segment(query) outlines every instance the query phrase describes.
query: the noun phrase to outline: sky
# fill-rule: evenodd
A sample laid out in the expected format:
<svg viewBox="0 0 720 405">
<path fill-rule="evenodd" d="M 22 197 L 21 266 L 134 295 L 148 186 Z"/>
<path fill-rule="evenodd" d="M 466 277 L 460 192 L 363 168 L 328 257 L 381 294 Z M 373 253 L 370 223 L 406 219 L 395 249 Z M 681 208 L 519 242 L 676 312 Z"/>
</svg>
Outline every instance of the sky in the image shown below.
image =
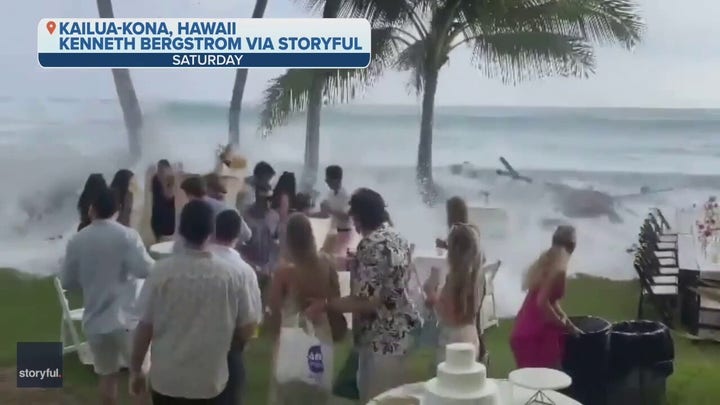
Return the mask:
<svg viewBox="0 0 720 405">
<path fill-rule="evenodd" d="M 437 105 L 624 107 L 720 108 L 720 25 L 716 22 L 720 11 L 720 1 L 714 0 L 637 0 L 646 26 L 642 43 L 632 51 L 613 48 L 598 49 L 596 74 L 588 79 L 553 78 L 522 83 L 514 86 L 504 85 L 499 80 L 485 78 L 470 65 L 470 51 L 459 48 L 441 72 Z M 106 70 L 44 70 L 38 66 L 36 55 L 36 26 L 42 17 L 97 17 L 96 2 L 91 0 L 32 0 L 14 3 L 13 8 L 6 8 L 0 18 L 0 96 L 25 98 L 60 97 L 91 99 L 116 97 L 110 72 Z M 234 75 L 234 70 L 132 70 L 132 77 L 140 99 L 229 101 Z M 115 0 L 115 17 L 250 17 L 255 0 Z M 402 72 L 389 72 L 371 89 L 355 102 L 365 104 L 415 104 L 420 101 L 407 87 L 409 75 Z M 283 70 L 253 70 L 249 73 L 245 103 L 257 104 L 268 81 Z M 266 17 L 314 17 L 295 1 L 269 0 Z"/>
</svg>

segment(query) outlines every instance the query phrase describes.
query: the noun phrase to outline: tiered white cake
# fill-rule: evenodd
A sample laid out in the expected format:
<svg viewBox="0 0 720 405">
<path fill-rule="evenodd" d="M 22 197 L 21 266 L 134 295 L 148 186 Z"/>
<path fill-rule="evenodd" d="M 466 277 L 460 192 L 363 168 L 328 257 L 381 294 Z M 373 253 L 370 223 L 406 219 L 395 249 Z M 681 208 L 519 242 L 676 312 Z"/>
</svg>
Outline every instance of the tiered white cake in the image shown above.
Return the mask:
<svg viewBox="0 0 720 405">
<path fill-rule="evenodd" d="M 494 381 L 486 381 L 486 368 L 483 364 L 476 362 L 476 354 L 474 345 L 466 343 L 454 343 L 446 346 L 446 360 L 437 366 L 437 377 L 425 383 L 426 392 L 421 403 L 423 405 L 498 405 L 498 388 Z"/>
</svg>

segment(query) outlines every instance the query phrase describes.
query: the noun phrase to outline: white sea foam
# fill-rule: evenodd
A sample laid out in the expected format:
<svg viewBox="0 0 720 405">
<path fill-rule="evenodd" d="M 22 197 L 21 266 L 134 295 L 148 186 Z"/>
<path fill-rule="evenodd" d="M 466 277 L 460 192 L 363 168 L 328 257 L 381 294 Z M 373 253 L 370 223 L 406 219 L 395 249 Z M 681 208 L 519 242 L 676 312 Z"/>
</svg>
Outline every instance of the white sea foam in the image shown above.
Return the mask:
<svg viewBox="0 0 720 405">
<path fill-rule="evenodd" d="M 706 199 L 716 178 L 680 175 L 662 175 L 658 172 L 717 173 L 720 147 L 711 141 L 720 126 L 716 121 L 666 119 L 655 128 L 654 121 L 632 116 L 630 120 L 618 111 L 611 121 L 604 112 L 548 114 L 522 110 L 440 110 L 436 124 L 435 161 L 438 166 L 470 161 L 489 170 L 476 179 L 453 176 L 447 168 L 436 168 L 436 179 L 449 195 L 459 195 L 473 202 L 482 203 L 481 190 L 491 191 L 489 204 L 507 210 L 511 225 L 509 236 L 503 240 L 483 240 L 490 260 L 500 259 L 504 263 L 495 283 L 499 311 L 505 315 L 514 313 L 523 297 L 519 282 L 528 264 L 548 245 L 552 230 L 539 225 L 543 219 L 563 219 L 562 215 L 554 210 L 551 198 L 541 186 L 517 183 L 492 175 L 499 155 L 503 155 L 528 175 L 581 187 L 591 186 L 612 194 L 634 193 L 644 184 L 655 188 L 674 187 L 676 191 L 629 200 L 617 211 L 626 220 L 621 224 L 612 224 L 605 218 L 566 220 L 578 228 L 578 246 L 571 265 L 572 271 L 619 279 L 632 278 L 631 257 L 625 250 L 635 241 L 640 223 L 649 206 L 665 207 L 670 214 L 674 208 Z M 74 204 L 85 179 L 90 172 L 103 172 L 108 182 L 125 157 L 126 137 L 116 102 L 82 102 L 58 100 L 27 105 L 0 101 L 0 124 L 12 130 L 0 132 L 0 186 L 5 193 L 0 201 L 0 267 L 14 267 L 31 273 L 49 274 L 56 270 L 66 240 L 76 226 L 77 216 Z M 342 164 L 348 189 L 366 185 L 384 194 L 397 227 L 420 248 L 432 248 L 435 238 L 445 233 L 443 205 L 431 208 L 420 203 L 415 187 L 413 165 L 416 154 L 418 121 L 415 109 L 364 108 L 324 111 L 322 131 L 321 164 Z M 226 106 L 146 104 L 145 157 L 134 169 L 139 174 L 160 157 L 183 162 L 186 170 L 200 172 L 211 169 L 215 147 L 226 140 Z M 245 112 L 241 148 L 253 163 L 265 159 L 280 170 L 299 170 L 302 158 L 304 122 L 297 119 L 266 140 L 257 137 L 255 111 Z M 616 132 L 625 126 L 636 136 Z M 546 171 L 524 171 L 524 167 Z M 62 234 L 63 239 L 47 240 Z M 650 136 L 654 127 L 659 135 Z"/>
</svg>

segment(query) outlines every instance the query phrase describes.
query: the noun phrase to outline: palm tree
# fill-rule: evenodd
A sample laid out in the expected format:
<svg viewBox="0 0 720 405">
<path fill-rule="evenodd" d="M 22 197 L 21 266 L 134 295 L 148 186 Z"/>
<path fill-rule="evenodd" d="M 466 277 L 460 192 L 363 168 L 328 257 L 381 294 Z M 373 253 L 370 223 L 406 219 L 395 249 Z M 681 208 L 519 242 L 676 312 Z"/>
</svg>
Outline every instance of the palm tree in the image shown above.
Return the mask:
<svg viewBox="0 0 720 405">
<path fill-rule="evenodd" d="M 375 27 L 391 27 L 392 33 L 389 37 L 403 46 L 395 61 L 398 69 L 412 72 L 412 85 L 422 98 L 422 111 L 416 170 L 416 177 L 425 201 L 432 202 L 438 195 L 432 176 L 432 151 L 434 106 L 440 71 L 449 60 L 452 51 L 461 46 L 469 46 L 473 51 L 473 61 L 482 73 L 490 77 L 498 77 L 507 83 L 516 83 L 523 80 L 552 76 L 565 76 L 586 77 L 594 73 L 595 61 L 592 45 L 617 43 L 630 50 L 639 40 L 642 27 L 633 0 L 344 0 L 339 16 L 367 17 Z"/>
<path fill-rule="evenodd" d="M 243 96 L 248 74 L 248 69 L 237 69 L 231 99 L 229 111 L 229 144 L 235 146 L 239 145 L 240 135 L 240 119 Z M 252 18 L 263 18 L 269 0 L 256 0 L 255 6 L 252 14 Z"/>
<path fill-rule="evenodd" d="M 346 102 L 355 97 L 357 93 L 373 83 L 373 82 L 387 66 L 389 58 L 396 53 L 395 44 L 392 38 L 392 30 L 388 27 L 372 30 L 372 46 L 373 60 L 367 70 L 350 69 L 326 70 L 291 69 L 281 76 L 272 80 L 265 92 L 264 108 L 261 114 L 261 129 L 266 136 L 276 127 L 285 123 L 293 113 L 307 109 L 305 149 L 303 174 L 301 178 L 301 189 L 306 192 L 311 190 L 316 181 L 319 164 L 320 127 L 322 107 L 324 103 Z M 342 0 L 306 0 L 310 9 L 318 9 L 322 4 L 323 18 L 336 18 L 342 5 Z"/>
<path fill-rule="evenodd" d="M 134 162 L 140 159 L 141 153 L 141 133 L 143 122 L 143 116 L 130 74 L 129 69 L 112 69 L 112 73 L 117 95 L 123 112 L 124 120 L 128 136 L 129 149 L 131 158 Z M 101 18 L 114 18 L 114 14 L 112 6 L 112 0 L 97 0 L 98 13 Z"/>
</svg>

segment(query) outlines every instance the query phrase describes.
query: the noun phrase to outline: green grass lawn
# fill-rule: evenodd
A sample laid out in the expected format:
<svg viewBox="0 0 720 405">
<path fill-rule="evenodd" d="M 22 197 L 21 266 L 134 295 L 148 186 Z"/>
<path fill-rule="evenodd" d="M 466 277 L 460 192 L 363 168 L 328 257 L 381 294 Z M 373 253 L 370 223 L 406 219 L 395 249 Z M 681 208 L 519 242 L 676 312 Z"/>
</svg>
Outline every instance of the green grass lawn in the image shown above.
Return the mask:
<svg viewBox="0 0 720 405">
<path fill-rule="evenodd" d="M 61 392 L 45 393 L 51 395 L 39 402 L 29 399 L 31 391 L 16 389 L 14 379 L 17 341 L 57 341 L 59 337 L 60 311 L 51 279 L 40 279 L 22 275 L 9 270 L 0 270 L 0 369 L 4 369 L 5 382 L 0 378 L 0 404 L 29 404 L 33 403 L 82 404 L 95 402 L 95 387 L 96 379 L 91 369 L 80 364 L 75 355 L 68 355 L 65 360 L 64 371 L 64 387 Z M 676 334 L 675 339 L 676 353 L 675 372 L 668 381 L 668 398 L 670 404 L 707 405 L 720 403 L 720 345 L 692 342 Z M 569 282 L 564 307 L 569 314 L 592 314 L 612 321 L 632 319 L 635 315 L 638 289 L 636 282 L 619 282 L 587 277 L 580 277 Z M 262 338 L 253 342 L 247 349 L 246 362 L 248 369 L 248 405 L 264 405 L 270 368 L 270 342 Z M 499 328 L 493 328 L 487 332 L 486 340 L 491 353 L 491 362 L 489 372 L 492 377 L 504 377 L 515 367 L 508 343 L 512 320 L 502 320 Z M 429 379 L 433 354 L 429 351 L 416 354 L 412 359 L 412 372 L 408 377 L 409 382 Z M 336 355 L 338 366 L 343 361 L 349 345 L 342 345 Z"/>
</svg>

